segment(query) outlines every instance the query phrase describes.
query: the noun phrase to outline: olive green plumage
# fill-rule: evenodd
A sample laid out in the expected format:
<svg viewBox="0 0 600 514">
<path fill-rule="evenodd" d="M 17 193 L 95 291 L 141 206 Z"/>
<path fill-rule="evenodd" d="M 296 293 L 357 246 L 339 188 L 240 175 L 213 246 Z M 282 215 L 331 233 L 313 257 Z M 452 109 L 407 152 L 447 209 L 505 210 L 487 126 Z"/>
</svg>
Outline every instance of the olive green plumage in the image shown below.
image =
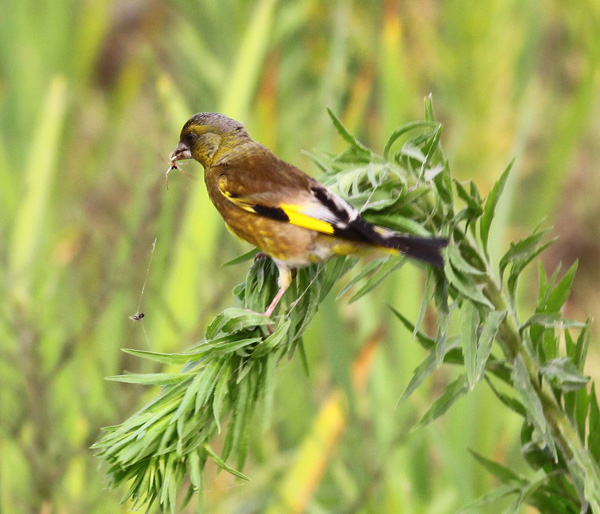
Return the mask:
<svg viewBox="0 0 600 514">
<path fill-rule="evenodd" d="M 280 289 L 265 314 L 272 314 L 279 300 L 291 282 L 291 270 L 315 262 L 326 260 L 335 255 L 359 253 L 374 249 L 401 253 L 438 266 L 443 264 L 441 250 L 447 243 L 446 239 L 407 237 L 381 227 L 377 227 L 366 222 L 352 206 L 296 167 L 279 159 L 265 146 L 251 139 L 242 124 L 218 113 L 199 113 L 186 122 L 181 132 L 179 144 L 170 157 L 173 167 L 180 160 L 193 158 L 203 165 L 205 182 L 211 200 L 231 230 L 240 237 L 256 246 L 273 259 L 280 272 Z"/>
</svg>

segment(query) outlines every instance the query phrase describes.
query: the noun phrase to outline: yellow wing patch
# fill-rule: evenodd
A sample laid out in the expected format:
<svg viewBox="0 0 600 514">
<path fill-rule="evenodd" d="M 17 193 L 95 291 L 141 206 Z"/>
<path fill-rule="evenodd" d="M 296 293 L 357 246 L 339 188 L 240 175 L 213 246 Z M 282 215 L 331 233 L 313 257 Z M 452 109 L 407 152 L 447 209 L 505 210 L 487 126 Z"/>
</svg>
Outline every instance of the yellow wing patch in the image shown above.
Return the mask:
<svg viewBox="0 0 600 514">
<path fill-rule="evenodd" d="M 310 216 L 301 212 L 302 207 L 297 205 L 289 204 L 281 204 L 275 207 L 263 205 L 254 198 L 237 196 L 231 193 L 227 188 L 227 178 L 223 176 L 219 179 L 218 186 L 220 192 L 230 201 L 239 207 L 249 212 L 287 222 L 293 225 L 312 230 L 326 234 L 334 234 L 334 227 L 330 223 Z"/>
<path fill-rule="evenodd" d="M 280 207 L 288 217 L 291 224 L 312 230 L 327 234 L 334 234 L 334 228 L 330 223 L 314 218 L 303 213 L 298 210 L 300 206 L 288 204 L 281 204 Z"/>
<path fill-rule="evenodd" d="M 246 199 L 238 197 L 231 193 L 227 188 L 227 184 L 228 180 L 225 176 L 220 176 L 218 183 L 218 188 L 221 194 L 225 197 L 230 201 L 241 208 L 249 212 L 256 213 L 251 203 Z"/>
</svg>

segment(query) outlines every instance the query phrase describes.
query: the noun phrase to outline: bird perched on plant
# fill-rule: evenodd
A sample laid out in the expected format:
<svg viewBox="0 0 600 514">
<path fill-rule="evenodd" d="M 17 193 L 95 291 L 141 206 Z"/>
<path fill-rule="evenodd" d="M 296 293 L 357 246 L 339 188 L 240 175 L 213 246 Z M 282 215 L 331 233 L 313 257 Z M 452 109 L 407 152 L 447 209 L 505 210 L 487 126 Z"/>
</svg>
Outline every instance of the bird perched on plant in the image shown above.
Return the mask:
<svg viewBox="0 0 600 514">
<path fill-rule="evenodd" d="M 299 169 L 275 156 L 268 148 L 252 139 L 241 123 L 218 113 L 198 113 L 188 120 L 182 128 L 178 145 L 170 157 L 171 163 L 169 170 L 177 168 L 177 161 L 193 158 L 203 165 L 209 197 L 230 229 L 238 236 L 256 246 L 273 259 L 279 271 L 279 290 L 264 314 L 270 316 L 292 280 L 292 270 L 336 256 L 378 250 L 405 255 L 439 267 L 443 265 L 441 249 L 447 245 L 447 239 L 405 236 L 367 222 L 354 207 L 320 183 Z"/>
</svg>

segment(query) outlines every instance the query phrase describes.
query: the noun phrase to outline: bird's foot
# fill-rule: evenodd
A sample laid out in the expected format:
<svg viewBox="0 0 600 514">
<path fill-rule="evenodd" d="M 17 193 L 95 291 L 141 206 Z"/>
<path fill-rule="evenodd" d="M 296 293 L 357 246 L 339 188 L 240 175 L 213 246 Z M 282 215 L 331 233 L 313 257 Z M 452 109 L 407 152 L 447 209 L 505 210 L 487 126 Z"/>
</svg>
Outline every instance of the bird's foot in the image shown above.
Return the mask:
<svg viewBox="0 0 600 514">
<path fill-rule="evenodd" d="M 269 316 L 266 311 L 263 313 L 258 312 L 248 308 L 245 309 L 245 310 L 250 313 L 255 314 L 261 316 Z M 268 323 L 267 328 L 268 331 L 270 335 L 271 334 L 274 332 L 273 327 L 270 323 L 269 325 Z"/>
<path fill-rule="evenodd" d="M 262 313 L 258 313 L 250 309 L 246 309 L 250 312 L 264 316 L 268 317 L 270 318 L 273 314 L 275 309 L 282 297 L 286 290 L 286 288 L 280 288 L 270 304 L 266 310 Z M 273 329 L 272 325 L 267 325 L 267 329 L 271 335 L 273 333 Z"/>
</svg>

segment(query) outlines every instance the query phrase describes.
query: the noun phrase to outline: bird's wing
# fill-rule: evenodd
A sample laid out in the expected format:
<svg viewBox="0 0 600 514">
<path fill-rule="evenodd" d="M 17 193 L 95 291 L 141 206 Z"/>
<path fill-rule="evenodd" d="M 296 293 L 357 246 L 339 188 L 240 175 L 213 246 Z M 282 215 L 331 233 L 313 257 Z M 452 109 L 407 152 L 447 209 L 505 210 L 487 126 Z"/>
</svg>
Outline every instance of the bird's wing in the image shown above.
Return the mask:
<svg viewBox="0 0 600 514">
<path fill-rule="evenodd" d="M 441 251 L 448 243 L 447 239 L 403 236 L 393 231 L 372 225 L 362 218 L 359 212 L 347 202 L 321 184 L 291 165 L 278 161 L 279 167 L 269 166 L 270 173 L 259 173 L 266 168 L 259 166 L 251 166 L 247 161 L 242 169 L 215 170 L 217 178 L 217 189 L 226 199 L 246 211 L 275 220 L 288 223 L 345 240 L 376 247 L 383 251 L 398 252 L 442 268 L 444 262 Z"/>
<path fill-rule="evenodd" d="M 384 239 L 374 226 L 365 221 L 354 207 L 321 184 L 307 176 L 302 184 L 298 183 L 292 186 L 288 183 L 281 183 L 272 175 L 263 182 L 256 175 L 249 184 L 244 184 L 246 176 L 223 173 L 218 180 L 218 189 L 223 196 L 239 207 L 249 212 L 325 234 L 333 235 L 349 240 L 380 245 Z"/>
</svg>

